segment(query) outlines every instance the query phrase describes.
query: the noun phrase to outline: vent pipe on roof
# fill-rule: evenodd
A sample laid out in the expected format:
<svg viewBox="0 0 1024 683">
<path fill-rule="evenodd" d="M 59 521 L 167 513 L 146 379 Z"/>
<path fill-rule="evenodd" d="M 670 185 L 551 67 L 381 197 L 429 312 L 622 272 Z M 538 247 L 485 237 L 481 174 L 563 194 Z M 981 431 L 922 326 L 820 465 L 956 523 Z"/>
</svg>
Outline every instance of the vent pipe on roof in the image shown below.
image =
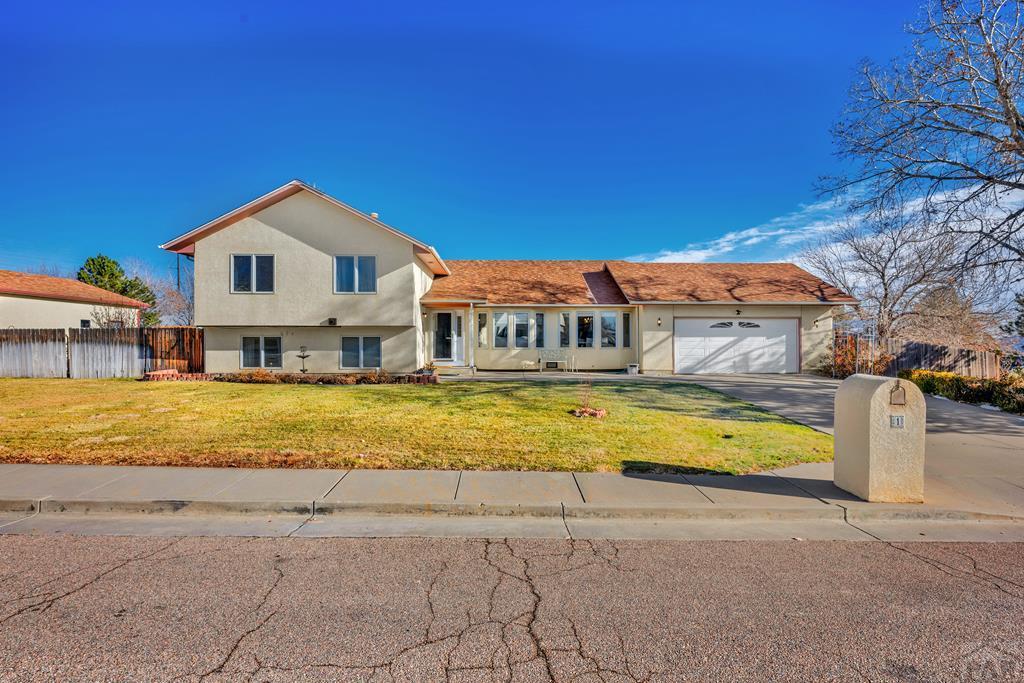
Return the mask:
<svg viewBox="0 0 1024 683">
<path fill-rule="evenodd" d="M 374 219 L 378 219 L 379 218 L 379 214 L 376 212 L 371 212 L 370 215 L 370 217 Z"/>
</svg>

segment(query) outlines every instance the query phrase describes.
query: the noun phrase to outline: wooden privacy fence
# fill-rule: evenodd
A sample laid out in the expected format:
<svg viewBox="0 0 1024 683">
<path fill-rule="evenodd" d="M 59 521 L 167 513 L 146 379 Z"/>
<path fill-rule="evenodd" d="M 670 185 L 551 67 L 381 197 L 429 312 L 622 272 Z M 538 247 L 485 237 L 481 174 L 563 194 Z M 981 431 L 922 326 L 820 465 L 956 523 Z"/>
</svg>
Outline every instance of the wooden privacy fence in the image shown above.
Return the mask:
<svg viewBox="0 0 1024 683">
<path fill-rule="evenodd" d="M 61 377 L 84 378 L 139 377 L 152 370 L 175 369 L 183 373 L 203 373 L 203 330 L 191 327 L 156 327 L 152 328 L 67 329 L 16 329 L 0 330 L 0 377 Z"/>
<path fill-rule="evenodd" d="M 856 372 L 876 372 L 895 377 L 898 371 L 916 369 L 951 372 L 965 376 L 997 380 L 1000 376 L 1000 357 L 995 352 L 945 346 L 891 338 L 880 343 L 869 336 L 836 331 L 833 346 L 835 363 L 849 366 L 846 370 L 851 373 Z M 892 357 L 883 369 L 876 368 L 877 361 L 885 357 Z"/>
</svg>

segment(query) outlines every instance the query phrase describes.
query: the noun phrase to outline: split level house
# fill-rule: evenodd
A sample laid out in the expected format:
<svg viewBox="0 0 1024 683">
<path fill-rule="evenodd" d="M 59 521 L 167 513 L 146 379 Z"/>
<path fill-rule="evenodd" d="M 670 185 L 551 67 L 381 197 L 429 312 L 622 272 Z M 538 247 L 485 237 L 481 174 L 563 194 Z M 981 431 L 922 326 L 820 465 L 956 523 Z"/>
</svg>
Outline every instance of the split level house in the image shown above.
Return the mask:
<svg viewBox="0 0 1024 683">
<path fill-rule="evenodd" d="M 445 260 L 433 247 L 300 181 L 293 181 L 161 246 L 165 250 L 194 257 L 195 321 L 204 329 L 207 372 L 234 372 L 263 368 L 271 371 L 328 373 L 369 371 L 378 368 L 399 374 L 433 363 L 444 372 L 537 369 L 622 370 L 635 363 L 642 373 L 797 373 L 820 365 L 831 341 L 833 312 L 854 300 L 840 290 L 790 263 L 642 263 L 619 260 Z"/>
</svg>

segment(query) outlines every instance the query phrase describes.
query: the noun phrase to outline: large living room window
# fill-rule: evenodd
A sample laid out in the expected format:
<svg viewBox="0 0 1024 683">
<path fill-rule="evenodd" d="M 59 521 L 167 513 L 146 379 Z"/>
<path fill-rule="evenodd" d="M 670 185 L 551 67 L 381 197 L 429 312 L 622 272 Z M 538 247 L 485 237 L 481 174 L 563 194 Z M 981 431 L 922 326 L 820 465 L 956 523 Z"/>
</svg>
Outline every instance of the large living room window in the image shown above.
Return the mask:
<svg viewBox="0 0 1024 683">
<path fill-rule="evenodd" d="M 274 293 L 274 255 L 246 254 L 233 254 L 231 258 L 231 293 Z"/>
<path fill-rule="evenodd" d="M 337 255 L 335 259 L 335 276 L 334 293 L 375 293 L 377 289 L 376 256 L 365 256 Z"/>
<path fill-rule="evenodd" d="M 577 313 L 577 348 L 588 348 L 593 347 L 594 341 L 594 317 L 593 313 Z"/>
<path fill-rule="evenodd" d="M 529 314 L 526 312 L 516 312 L 514 315 L 515 332 L 515 348 L 529 348 Z"/>
<path fill-rule="evenodd" d="M 614 348 L 617 344 L 617 314 L 614 312 L 602 312 L 600 315 L 601 329 L 601 348 Z"/>
<path fill-rule="evenodd" d="M 363 337 L 353 336 L 343 336 L 341 346 L 341 367 L 353 369 L 379 369 L 381 365 L 381 338 L 377 336 L 367 336 Z"/>
<path fill-rule="evenodd" d="M 245 336 L 241 338 L 240 364 L 243 369 L 256 368 L 282 368 L 282 338 L 278 336 L 261 337 L 257 336 Z"/>
</svg>

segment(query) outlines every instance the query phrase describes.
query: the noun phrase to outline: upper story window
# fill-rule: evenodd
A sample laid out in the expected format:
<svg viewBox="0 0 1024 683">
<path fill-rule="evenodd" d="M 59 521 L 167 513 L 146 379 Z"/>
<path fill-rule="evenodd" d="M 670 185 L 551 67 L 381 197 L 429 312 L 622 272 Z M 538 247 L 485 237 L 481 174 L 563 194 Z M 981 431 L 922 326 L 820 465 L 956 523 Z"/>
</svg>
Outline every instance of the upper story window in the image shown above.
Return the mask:
<svg viewBox="0 0 1024 683">
<path fill-rule="evenodd" d="M 275 284 L 275 267 L 273 255 L 246 254 L 233 254 L 231 262 L 231 293 L 273 293 Z"/>
<path fill-rule="evenodd" d="M 335 272 L 334 293 L 375 293 L 377 289 L 377 279 L 376 256 L 337 255 L 335 259 Z"/>
</svg>

